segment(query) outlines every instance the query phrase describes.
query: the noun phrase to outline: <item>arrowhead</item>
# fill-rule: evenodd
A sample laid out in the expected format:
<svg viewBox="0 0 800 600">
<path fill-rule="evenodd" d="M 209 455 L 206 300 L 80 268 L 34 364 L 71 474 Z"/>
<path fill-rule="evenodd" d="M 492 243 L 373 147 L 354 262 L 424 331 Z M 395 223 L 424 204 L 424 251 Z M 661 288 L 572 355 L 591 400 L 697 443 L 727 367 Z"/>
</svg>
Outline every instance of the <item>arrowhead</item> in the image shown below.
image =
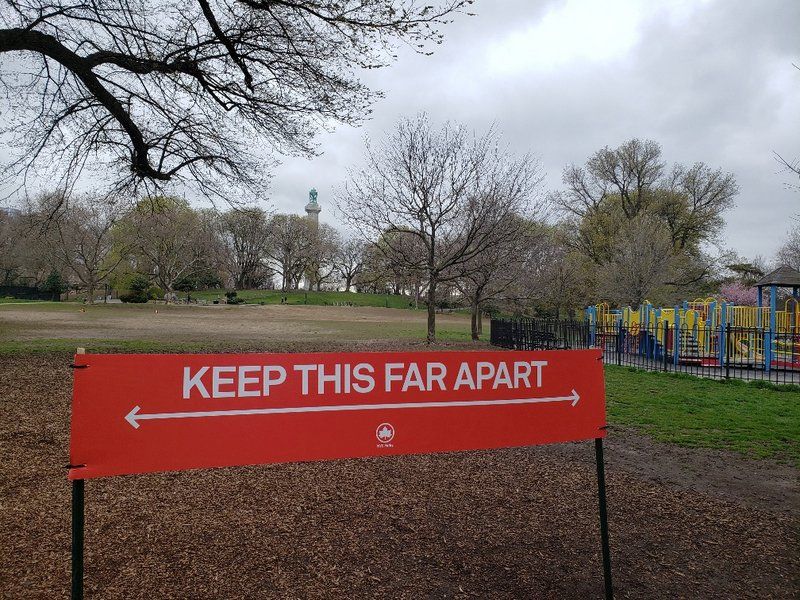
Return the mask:
<svg viewBox="0 0 800 600">
<path fill-rule="evenodd" d="M 573 399 L 572 403 L 571 403 L 573 407 L 576 406 L 580 399 L 579 395 L 575 389 L 572 390 L 572 395 L 571 395 Z"/>
<path fill-rule="evenodd" d="M 137 420 L 137 415 L 140 409 L 140 406 L 136 406 L 126 415 L 125 419 L 134 429 L 138 429 L 140 426 Z"/>
</svg>

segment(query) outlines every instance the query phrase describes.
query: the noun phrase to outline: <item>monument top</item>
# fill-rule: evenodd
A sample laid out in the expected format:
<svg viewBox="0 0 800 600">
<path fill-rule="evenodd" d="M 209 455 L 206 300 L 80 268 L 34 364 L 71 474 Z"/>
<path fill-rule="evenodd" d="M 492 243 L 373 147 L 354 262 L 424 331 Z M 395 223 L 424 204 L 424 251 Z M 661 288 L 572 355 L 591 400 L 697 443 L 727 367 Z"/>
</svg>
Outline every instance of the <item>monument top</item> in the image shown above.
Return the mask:
<svg viewBox="0 0 800 600">
<path fill-rule="evenodd" d="M 309 192 L 309 203 L 304 207 L 307 214 L 316 218 L 316 216 L 322 210 L 318 203 L 317 194 L 317 190 L 313 187 Z"/>
</svg>

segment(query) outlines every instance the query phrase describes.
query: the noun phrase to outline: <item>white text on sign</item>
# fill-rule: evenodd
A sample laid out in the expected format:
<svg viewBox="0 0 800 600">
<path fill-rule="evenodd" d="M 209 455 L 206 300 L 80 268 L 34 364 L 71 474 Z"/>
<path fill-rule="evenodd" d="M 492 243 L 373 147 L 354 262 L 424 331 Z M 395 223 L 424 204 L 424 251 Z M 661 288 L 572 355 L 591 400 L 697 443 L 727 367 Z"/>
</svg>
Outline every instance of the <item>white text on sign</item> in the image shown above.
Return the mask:
<svg viewBox="0 0 800 600">
<path fill-rule="evenodd" d="M 379 389 L 388 393 L 443 391 L 517 389 L 521 390 L 539 388 L 543 385 L 543 369 L 549 364 L 541 359 L 531 361 L 461 362 L 457 370 L 449 369 L 441 362 L 388 362 L 378 368 L 368 362 L 332 364 L 296 364 L 290 371 L 279 365 L 202 366 L 197 368 L 183 367 L 183 398 L 227 398 L 268 397 L 282 385 L 293 378 L 299 378 L 301 395 L 367 394 Z"/>
</svg>

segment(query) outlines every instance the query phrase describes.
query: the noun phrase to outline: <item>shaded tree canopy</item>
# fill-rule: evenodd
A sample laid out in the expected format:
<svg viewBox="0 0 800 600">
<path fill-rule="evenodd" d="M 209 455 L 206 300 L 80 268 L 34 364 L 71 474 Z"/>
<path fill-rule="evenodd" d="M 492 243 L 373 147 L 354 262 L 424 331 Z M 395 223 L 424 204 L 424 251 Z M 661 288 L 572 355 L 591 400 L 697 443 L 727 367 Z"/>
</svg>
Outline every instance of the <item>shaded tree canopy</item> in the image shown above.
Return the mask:
<svg viewBox="0 0 800 600">
<path fill-rule="evenodd" d="M 227 269 L 230 273 L 233 286 L 238 289 L 259 288 L 272 277 L 272 271 L 266 264 L 265 256 L 269 240 L 269 218 L 264 210 L 256 208 L 241 210 L 231 210 L 218 216 L 218 232 L 225 250 L 223 254 Z"/>
<path fill-rule="evenodd" d="M 597 233 L 608 234 L 644 213 L 656 216 L 665 225 L 676 248 L 696 251 L 700 244 L 715 240 L 724 225 L 723 213 L 732 206 L 739 189 L 733 175 L 699 162 L 687 167 L 677 164 L 668 170 L 663 160 L 661 146 L 652 140 L 640 140 L 634 138 L 613 149 L 605 147 L 590 157 L 585 166 L 568 165 L 561 176 L 566 189 L 554 195 L 553 199 L 566 215 L 582 223 L 585 232 L 592 231 L 593 240 L 583 240 L 591 257 L 601 263 L 598 253 L 606 252 L 604 245 L 608 240 L 597 239 Z"/>
<path fill-rule="evenodd" d="M 164 291 L 173 291 L 179 281 L 206 265 L 209 259 L 220 254 L 219 240 L 215 237 L 211 211 L 195 211 L 185 199 L 163 196 L 138 202 L 134 209 L 119 221 L 114 233 L 117 241 L 123 243 L 130 253 L 130 261 L 140 273 L 145 273 Z"/>
<path fill-rule="evenodd" d="M 57 178 L 67 187 L 88 167 L 115 188 L 158 188 L 181 181 L 207 197 L 230 200 L 242 193 L 259 193 L 267 159 L 259 151 L 308 154 L 315 151 L 311 140 L 316 130 L 333 122 L 356 124 L 367 116 L 375 94 L 358 80 L 358 70 L 384 66 L 394 58 L 393 47 L 402 42 L 421 52 L 441 39 L 438 27 L 471 0 L 443 0 L 432 6 L 411 0 L 198 0 L 186 2 L 175 0 L 4 0 L 0 6 L 0 81 L 3 107 L 0 131 L 10 133 L 21 157 L 7 168 L 6 177 L 27 179 L 32 169 L 44 171 L 51 182 Z"/>
<path fill-rule="evenodd" d="M 733 175 L 698 161 L 689 167 L 678 164 L 668 167 L 663 159 L 660 145 L 650 140 L 632 139 L 615 148 L 605 147 L 592 155 L 584 166 L 568 165 L 563 173 L 564 190 L 553 195 L 553 200 L 562 210 L 568 245 L 596 266 L 605 268 L 602 277 L 589 270 L 587 279 L 598 296 L 622 304 L 639 302 L 644 296 L 669 302 L 691 291 L 699 292 L 708 287 L 715 269 L 715 261 L 707 250 L 719 242 L 724 226 L 724 214 L 733 204 L 738 188 Z"/>
</svg>

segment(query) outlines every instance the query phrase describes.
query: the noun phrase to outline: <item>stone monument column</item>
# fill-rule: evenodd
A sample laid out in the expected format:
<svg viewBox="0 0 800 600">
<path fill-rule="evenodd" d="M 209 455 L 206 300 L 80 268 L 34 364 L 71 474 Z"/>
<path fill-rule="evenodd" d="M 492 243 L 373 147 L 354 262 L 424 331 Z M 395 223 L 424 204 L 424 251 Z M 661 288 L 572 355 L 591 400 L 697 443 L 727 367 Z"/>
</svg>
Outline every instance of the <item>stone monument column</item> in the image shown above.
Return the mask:
<svg viewBox="0 0 800 600">
<path fill-rule="evenodd" d="M 317 199 L 317 190 L 313 188 L 309 191 L 309 202 L 305 207 L 306 215 L 315 233 L 315 236 L 319 229 L 319 214 L 322 210 Z M 303 288 L 310 291 L 311 283 L 307 272 L 303 279 Z"/>
<path fill-rule="evenodd" d="M 319 219 L 319 214 L 322 210 L 317 200 L 317 193 L 316 189 L 312 188 L 309 193 L 309 201 L 305 208 L 309 220 L 313 223 L 314 227 L 318 229 Z"/>
</svg>

